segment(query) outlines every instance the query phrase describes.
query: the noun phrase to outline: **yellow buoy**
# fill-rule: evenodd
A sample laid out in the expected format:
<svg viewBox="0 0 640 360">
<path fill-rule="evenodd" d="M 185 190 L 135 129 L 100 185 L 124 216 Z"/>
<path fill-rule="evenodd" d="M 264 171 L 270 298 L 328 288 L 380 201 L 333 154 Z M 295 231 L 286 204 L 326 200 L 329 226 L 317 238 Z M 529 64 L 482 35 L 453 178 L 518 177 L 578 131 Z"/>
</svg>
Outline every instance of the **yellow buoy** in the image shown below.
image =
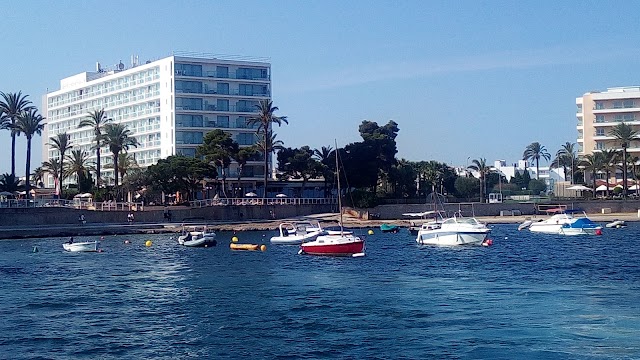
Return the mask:
<svg viewBox="0 0 640 360">
<path fill-rule="evenodd" d="M 231 242 L 238 242 L 238 237 L 234 236 L 233 236 L 231 240 L 233 241 Z"/>
<path fill-rule="evenodd" d="M 265 252 L 267 248 L 266 245 L 264 245 L 264 244 L 260 246 L 260 250 L 264 252 L 264 250 Z"/>
<path fill-rule="evenodd" d="M 374 231 L 370 229 L 368 232 L 368 235 L 373 235 L 374 233 Z"/>
<path fill-rule="evenodd" d="M 232 250 L 247 250 L 254 251 L 259 249 L 259 245 L 257 244 L 237 244 L 233 243 L 229 245 Z"/>
<path fill-rule="evenodd" d="M 147 240 L 145 243 L 145 246 L 148 247 L 152 246 L 152 242 L 151 240 Z"/>
</svg>

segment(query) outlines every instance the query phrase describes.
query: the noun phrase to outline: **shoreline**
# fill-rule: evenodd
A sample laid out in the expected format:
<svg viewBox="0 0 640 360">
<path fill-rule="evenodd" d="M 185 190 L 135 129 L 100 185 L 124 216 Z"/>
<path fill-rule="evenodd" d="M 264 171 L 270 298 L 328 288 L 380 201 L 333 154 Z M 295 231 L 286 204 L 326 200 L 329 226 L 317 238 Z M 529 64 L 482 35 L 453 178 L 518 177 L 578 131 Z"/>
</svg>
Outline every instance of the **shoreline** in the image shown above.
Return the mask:
<svg viewBox="0 0 640 360">
<path fill-rule="evenodd" d="M 183 223 L 162 223 L 109 224 L 101 223 L 88 223 L 83 225 L 69 224 L 54 226 L 47 225 L 43 226 L 27 226 L 5 227 L 0 228 L 0 240 L 79 236 L 93 236 L 114 235 L 179 233 L 182 229 Z M 206 226 L 216 231 L 277 231 L 281 222 L 318 221 L 324 227 L 337 226 L 339 215 L 334 213 L 325 213 L 293 218 L 269 220 L 250 220 L 242 222 L 234 221 L 200 222 L 184 223 L 185 226 Z M 367 228 L 374 229 L 378 228 L 383 224 L 391 224 L 409 228 L 412 222 L 418 224 L 426 221 L 421 219 L 363 220 L 343 213 L 343 223 L 346 228 Z M 521 215 L 519 216 L 486 216 L 476 217 L 478 221 L 490 224 L 519 224 L 527 220 L 548 218 L 546 215 Z M 637 213 L 611 213 L 609 214 L 588 214 L 589 218 L 595 222 L 603 224 L 617 220 L 623 220 L 627 222 L 633 222 L 640 221 Z"/>
</svg>

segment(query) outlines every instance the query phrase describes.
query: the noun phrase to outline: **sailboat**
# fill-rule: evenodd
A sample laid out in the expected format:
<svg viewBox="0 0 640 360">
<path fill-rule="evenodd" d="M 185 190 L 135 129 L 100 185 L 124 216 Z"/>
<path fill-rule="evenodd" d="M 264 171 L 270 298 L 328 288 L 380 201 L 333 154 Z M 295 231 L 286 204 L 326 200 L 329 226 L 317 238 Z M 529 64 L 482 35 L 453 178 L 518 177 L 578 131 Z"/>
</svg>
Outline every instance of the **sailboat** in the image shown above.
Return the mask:
<svg viewBox="0 0 640 360">
<path fill-rule="evenodd" d="M 339 220 L 340 231 L 330 232 L 319 236 L 313 241 L 300 244 L 299 254 L 331 256 L 337 256 L 358 257 L 365 256 L 365 240 L 348 231 L 344 231 L 343 227 L 341 194 L 339 170 L 337 141 L 336 144 L 336 172 L 338 196 Z"/>
</svg>

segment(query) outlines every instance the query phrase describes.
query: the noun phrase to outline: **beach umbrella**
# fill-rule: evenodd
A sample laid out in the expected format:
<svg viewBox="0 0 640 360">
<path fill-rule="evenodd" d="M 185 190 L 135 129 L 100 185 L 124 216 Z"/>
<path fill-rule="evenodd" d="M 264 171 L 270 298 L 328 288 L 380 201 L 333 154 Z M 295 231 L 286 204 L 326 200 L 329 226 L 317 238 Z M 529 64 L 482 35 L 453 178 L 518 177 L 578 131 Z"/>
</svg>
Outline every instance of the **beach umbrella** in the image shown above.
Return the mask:
<svg viewBox="0 0 640 360">
<path fill-rule="evenodd" d="M 597 187 L 596 190 L 597 191 L 605 191 L 607 190 L 607 186 L 605 185 L 601 185 Z"/>
</svg>

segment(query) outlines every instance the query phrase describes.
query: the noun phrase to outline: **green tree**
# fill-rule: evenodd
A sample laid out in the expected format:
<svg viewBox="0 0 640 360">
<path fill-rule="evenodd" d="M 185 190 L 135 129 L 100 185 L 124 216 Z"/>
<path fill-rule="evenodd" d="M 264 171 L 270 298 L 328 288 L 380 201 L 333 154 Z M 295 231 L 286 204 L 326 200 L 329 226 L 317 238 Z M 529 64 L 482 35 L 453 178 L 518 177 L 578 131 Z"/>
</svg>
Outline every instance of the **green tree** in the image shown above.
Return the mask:
<svg viewBox="0 0 640 360">
<path fill-rule="evenodd" d="M 314 151 L 308 146 L 304 146 L 298 149 L 287 148 L 280 151 L 277 156 L 278 164 L 278 169 L 283 172 L 283 176 L 288 179 L 302 179 L 302 185 L 299 196 L 302 197 L 304 189 L 309 179 L 316 178 L 322 175 L 322 164 L 314 158 Z"/>
<path fill-rule="evenodd" d="M 106 115 L 104 108 L 99 110 L 95 110 L 88 113 L 88 117 L 84 119 L 80 122 L 78 126 L 79 128 L 86 127 L 91 127 L 93 131 L 94 135 L 94 139 L 95 143 L 94 148 L 96 152 L 96 186 L 99 187 L 101 182 L 101 154 L 100 149 L 103 143 L 102 133 L 105 125 L 111 121 Z"/>
<path fill-rule="evenodd" d="M 543 181 L 535 179 L 531 179 L 528 185 L 529 191 L 530 189 L 533 194 L 537 195 L 545 191 L 546 189 L 546 185 Z"/>
<path fill-rule="evenodd" d="M 376 187 L 380 182 L 380 180 L 388 176 L 390 170 L 396 163 L 397 148 L 395 139 L 399 131 L 398 124 L 391 119 L 385 126 L 380 126 L 375 122 L 364 120 L 359 127 L 359 132 L 364 142 L 374 149 L 372 155 L 376 157 L 377 178 L 374 184 L 373 192 L 376 193 Z"/>
<path fill-rule="evenodd" d="M 458 177 L 455 181 L 455 189 L 458 196 L 464 198 L 468 199 L 472 197 L 476 193 L 480 193 L 480 181 L 474 177 Z"/>
<path fill-rule="evenodd" d="M 622 150 L 623 156 L 623 195 L 626 199 L 627 195 L 627 190 L 628 186 L 627 181 L 627 173 L 628 169 L 627 162 L 627 148 L 632 140 L 638 139 L 638 132 L 628 125 L 623 122 L 621 122 L 614 127 L 609 133 L 609 136 L 613 136 L 620 142 Z"/>
<path fill-rule="evenodd" d="M 27 199 L 31 198 L 30 189 L 30 181 L 31 179 L 30 174 L 32 142 L 33 136 L 36 135 L 40 136 L 45 126 L 43 117 L 39 114 L 35 108 L 31 108 L 30 110 L 24 111 L 18 116 L 14 125 L 14 131 L 18 134 L 24 134 L 27 140 L 26 164 L 25 175 L 26 180 L 25 183 L 25 190 Z"/>
<path fill-rule="evenodd" d="M 5 120 L 1 120 L 0 122 L 10 122 L 10 126 L 4 126 L 3 128 L 11 131 L 11 174 L 15 176 L 15 171 L 16 139 L 15 139 L 18 134 L 15 130 L 15 124 L 20 114 L 25 111 L 29 111 L 34 108 L 31 101 L 27 99 L 29 95 L 22 95 L 21 91 L 17 93 L 8 93 L 0 92 L 0 116 Z"/>
<path fill-rule="evenodd" d="M 156 164 L 149 166 L 146 171 L 146 176 L 150 181 L 150 185 L 154 188 L 167 193 L 184 192 L 188 193 L 190 199 L 195 199 L 195 192 L 202 189 L 202 180 L 209 176 L 216 177 L 217 173 L 215 168 L 204 161 L 194 158 L 182 156 L 169 156 L 168 158 L 159 160 Z"/>
<path fill-rule="evenodd" d="M 118 171 L 114 170 L 119 168 L 118 164 L 120 151 L 128 151 L 130 147 L 137 147 L 139 144 L 137 140 L 133 137 L 131 132 L 125 125 L 121 124 L 107 123 L 104 127 L 104 133 L 101 135 L 105 145 L 109 147 L 113 157 L 115 186 L 118 187 Z"/>
<path fill-rule="evenodd" d="M 232 156 L 238 153 L 239 149 L 239 145 L 234 141 L 229 133 L 227 133 L 220 129 L 216 129 L 207 133 L 203 140 L 203 144 L 196 149 L 197 156 L 204 157 L 205 161 L 212 163 L 219 169 L 222 176 L 222 184 L 223 194 L 226 198 L 226 184 L 227 170 L 231 164 Z"/>
<path fill-rule="evenodd" d="M 258 115 L 247 120 L 247 125 L 253 127 L 257 124 L 256 132 L 259 136 L 262 135 L 264 147 L 264 187 L 263 198 L 266 198 L 267 194 L 270 154 L 272 150 L 270 146 L 274 144 L 270 140 L 274 135 L 272 129 L 274 124 L 281 126 L 282 123 L 288 124 L 288 120 L 286 116 L 276 116 L 274 113 L 280 109 L 273 105 L 272 101 L 268 99 L 265 99 L 260 101 L 258 105 L 256 105 L 258 111 Z"/>
<path fill-rule="evenodd" d="M 394 197 L 398 197 L 407 198 L 414 195 L 417 189 L 416 184 L 417 173 L 414 166 L 414 163 L 405 159 L 400 159 L 397 163 L 391 170 L 390 177 L 393 184 L 393 191 Z"/>
<path fill-rule="evenodd" d="M 523 154 L 523 160 L 527 161 L 530 160 L 535 160 L 536 164 L 536 179 L 539 179 L 539 165 L 540 157 L 550 161 L 551 156 L 548 152 L 545 147 L 538 142 L 534 142 L 528 145 Z"/>
<path fill-rule="evenodd" d="M 50 142 L 49 144 L 51 147 L 59 152 L 59 166 L 60 164 L 59 173 L 57 176 L 60 195 L 62 192 L 62 184 L 64 180 L 64 175 L 63 171 L 64 167 L 64 161 L 66 152 L 72 147 L 70 140 L 70 136 L 65 132 L 59 133 L 55 136 L 50 138 Z"/>
<path fill-rule="evenodd" d="M 492 169 L 486 164 L 486 158 L 480 158 L 478 159 L 472 159 L 472 165 L 468 165 L 468 169 L 472 170 L 478 173 L 480 177 L 480 200 L 483 204 L 485 202 L 486 194 L 486 176 Z"/>
</svg>

